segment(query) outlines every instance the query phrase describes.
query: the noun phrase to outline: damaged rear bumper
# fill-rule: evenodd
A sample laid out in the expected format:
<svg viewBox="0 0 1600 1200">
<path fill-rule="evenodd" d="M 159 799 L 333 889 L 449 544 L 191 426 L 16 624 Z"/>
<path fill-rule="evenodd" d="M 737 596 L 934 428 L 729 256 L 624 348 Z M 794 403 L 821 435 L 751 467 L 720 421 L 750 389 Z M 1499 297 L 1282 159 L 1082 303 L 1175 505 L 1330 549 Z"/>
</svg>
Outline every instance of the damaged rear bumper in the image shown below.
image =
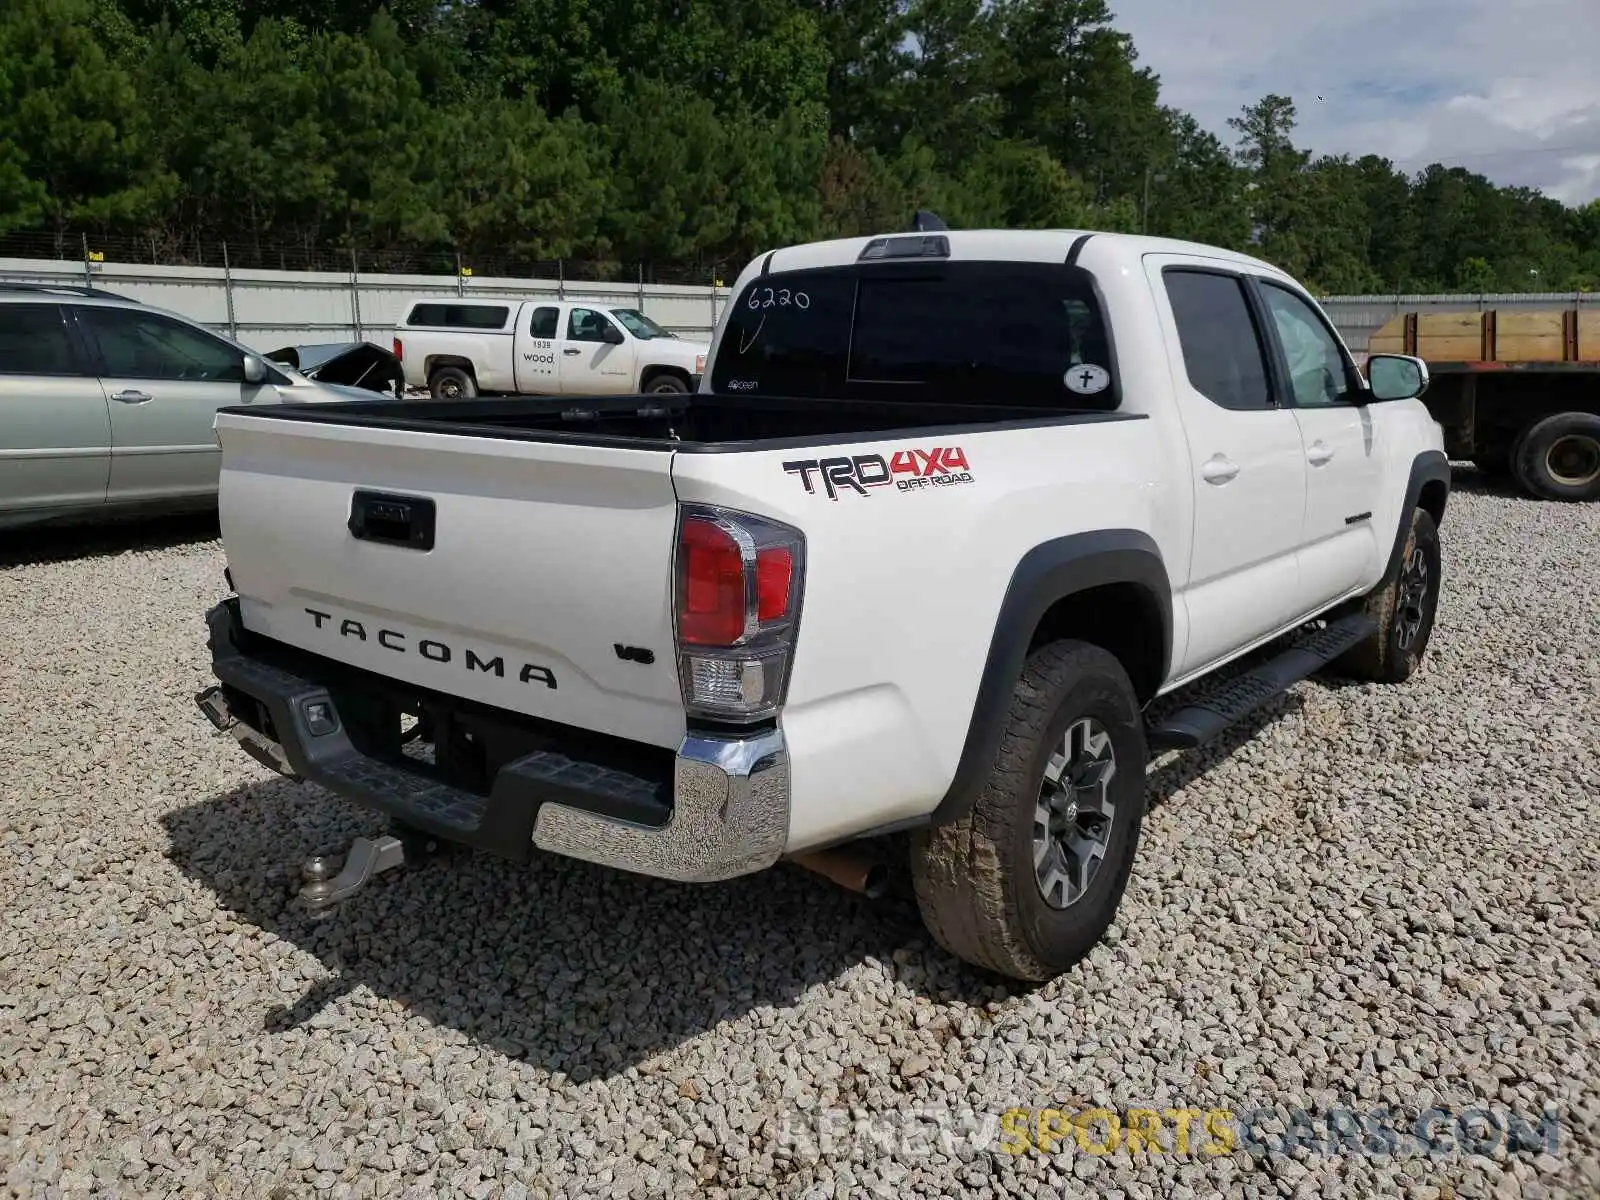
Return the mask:
<svg viewBox="0 0 1600 1200">
<path fill-rule="evenodd" d="M 711 882 L 763 870 L 780 858 L 787 837 L 790 799 L 788 751 L 780 729 L 736 737 L 689 733 L 674 754 L 637 746 L 638 755 L 619 754 L 579 737 L 563 739 L 561 728 L 508 712 L 461 704 L 458 720 L 484 746 L 515 746 L 473 785 L 374 742 L 368 714 L 371 696 L 399 689 L 396 684 L 244 632 L 236 600 L 228 600 L 207 613 L 213 673 L 220 682 L 194 698 L 214 727 L 232 734 L 252 757 L 282 774 L 314 783 L 423 832 L 515 860 L 526 859 L 534 847 L 611 867 L 682 882 Z M 452 698 L 418 693 L 422 703 L 451 707 Z"/>
</svg>

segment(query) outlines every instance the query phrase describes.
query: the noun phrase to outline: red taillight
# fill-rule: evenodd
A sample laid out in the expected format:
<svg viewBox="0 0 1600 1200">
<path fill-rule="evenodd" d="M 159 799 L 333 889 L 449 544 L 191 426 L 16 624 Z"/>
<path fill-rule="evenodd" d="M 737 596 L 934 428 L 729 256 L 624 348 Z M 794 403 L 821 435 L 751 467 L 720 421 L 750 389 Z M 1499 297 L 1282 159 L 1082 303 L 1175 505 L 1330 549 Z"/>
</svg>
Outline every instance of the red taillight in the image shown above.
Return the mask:
<svg viewBox="0 0 1600 1200">
<path fill-rule="evenodd" d="M 758 620 L 763 623 L 787 616 L 793 568 L 793 554 L 786 546 L 760 550 L 757 555 L 757 604 Z"/>
<path fill-rule="evenodd" d="M 398 337 L 393 337 L 393 353 L 396 358 L 403 360 L 403 345 L 402 340 Z"/>
<path fill-rule="evenodd" d="M 742 724 L 774 717 L 783 703 L 797 630 L 805 570 L 804 537 L 798 529 L 766 518 L 707 505 L 684 505 L 679 527 L 675 597 L 679 676 L 685 709 L 692 716 Z"/>
<path fill-rule="evenodd" d="M 682 522 L 679 551 L 682 558 L 683 584 L 679 625 L 680 638 L 685 644 L 727 646 L 737 641 L 745 631 L 746 604 L 743 557 L 740 546 L 730 533 L 714 522 L 705 518 L 689 517 Z"/>
</svg>

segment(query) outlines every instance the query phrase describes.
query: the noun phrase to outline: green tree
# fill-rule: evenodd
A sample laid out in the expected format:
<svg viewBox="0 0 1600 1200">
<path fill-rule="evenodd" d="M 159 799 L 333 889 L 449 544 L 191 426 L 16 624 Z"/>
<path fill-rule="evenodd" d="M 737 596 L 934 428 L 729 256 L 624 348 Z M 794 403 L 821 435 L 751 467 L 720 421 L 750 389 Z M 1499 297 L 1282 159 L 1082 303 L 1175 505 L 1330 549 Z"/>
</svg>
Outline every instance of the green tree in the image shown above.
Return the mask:
<svg viewBox="0 0 1600 1200">
<path fill-rule="evenodd" d="M 892 94 L 910 59 L 904 44 L 911 26 L 906 0 L 805 0 L 805 7 L 814 18 L 820 48 L 826 56 L 826 103 L 832 135 L 872 147 L 882 146 L 891 134 L 885 120 L 884 101 Z"/>
<path fill-rule="evenodd" d="M 512 253 L 535 260 L 570 258 L 582 251 L 593 252 L 607 201 L 606 150 L 574 114 L 551 120 L 533 100 L 496 99 L 481 105 L 460 105 L 440 115 L 430 126 L 427 156 L 433 166 L 423 217 L 413 227 L 424 239 L 484 254 Z"/>
<path fill-rule="evenodd" d="M 1244 199 L 1248 178 L 1216 135 L 1202 129 L 1192 115 L 1168 109 L 1170 157 L 1152 163 L 1146 180 L 1141 182 L 1140 209 L 1148 198 L 1148 233 L 1240 249 L 1248 244 L 1252 229 L 1251 218 Z"/>
<path fill-rule="evenodd" d="M 1303 174 L 1304 204 L 1300 242 L 1306 256 L 1303 271 L 1307 284 L 1328 293 L 1341 294 L 1362 293 L 1377 287 L 1380 280 L 1370 266 L 1366 247 L 1371 238 L 1363 172 L 1347 157 L 1322 157 L 1312 162 Z"/>
<path fill-rule="evenodd" d="M 308 108 L 324 145 L 321 158 L 329 173 L 325 216 L 340 238 L 384 246 L 405 238 L 437 236 L 441 222 L 427 207 L 425 192 L 411 185 L 420 172 L 422 151 L 433 115 L 423 100 L 420 84 L 409 64 L 396 23 L 380 11 L 364 38 L 338 33 L 317 33 L 308 47 L 305 63 L 311 85 Z"/>
<path fill-rule="evenodd" d="M 1572 273 L 1573 287 L 1589 291 L 1600 291 L 1600 198 L 1570 213 L 1564 221 L 1565 240 L 1573 247 L 1574 262 Z"/>
<path fill-rule="evenodd" d="M 878 148 L 891 151 L 904 145 L 907 137 L 933 149 L 944 166 L 958 165 L 967 154 L 1000 134 L 1003 106 L 995 78 L 999 55 L 999 27 L 982 0 L 912 0 L 904 22 L 913 47 L 905 54 L 902 72 L 880 95 L 880 115 L 874 125 L 881 140 Z"/>
<path fill-rule="evenodd" d="M 1227 122 L 1239 134 L 1237 158 L 1249 174 L 1245 201 L 1252 223 L 1250 240 L 1255 251 L 1293 275 L 1303 274 L 1312 259 L 1311 191 L 1306 169 L 1311 155 L 1294 147 L 1292 135 L 1296 119 L 1295 103 L 1287 97 L 1272 93 Z"/>
<path fill-rule="evenodd" d="M 1069 171 L 1091 183 L 1100 199 L 1140 194 L 1147 169 L 1170 157 L 1167 123 L 1159 106 L 1159 80 L 1150 70 L 1138 67 L 1131 38 L 1112 27 L 1106 0 L 1001 0 L 994 6 L 1002 48 L 997 67 L 1005 113 L 1002 129 L 1007 135 L 1046 147 Z"/>
<path fill-rule="evenodd" d="M 617 254 L 627 261 L 667 261 L 704 257 L 734 237 L 738 211 L 724 157 L 728 129 L 710 102 L 681 87 L 642 79 L 630 89 L 615 91 L 603 99 L 598 112 L 609 141 L 612 158 L 609 193 L 600 229 Z"/>
<path fill-rule="evenodd" d="M 1465 259 L 1457 265 L 1453 281 L 1455 291 L 1470 293 L 1483 293 L 1493 290 L 1495 279 L 1495 273 L 1489 262 L 1481 257 L 1473 256 Z"/>
<path fill-rule="evenodd" d="M 0 19 L 0 77 L 6 89 L 0 96 L 0 163 L 9 163 L 8 171 L 23 171 L 30 183 L 17 185 L 16 197 L 5 202 L 13 221 L 35 213 L 59 232 L 73 222 L 101 228 L 114 224 L 136 224 L 158 211 L 175 190 L 176 182 L 151 153 L 149 130 L 131 75 L 108 57 L 96 33 L 97 9 L 89 0 L 13 0 Z"/>
<path fill-rule="evenodd" d="M 1094 193 L 1083 181 L 1075 178 L 1042 146 L 1008 140 L 989 143 L 971 157 L 959 177 L 960 193 L 952 214 L 960 224 L 1009 228 L 1073 229 L 1100 224 Z"/>
<path fill-rule="evenodd" d="M 4 60 L 0 60 L 0 234 L 35 226 L 46 217 L 48 193 L 42 181 L 30 175 L 30 162 L 16 136 L 13 120 L 7 120 L 7 114 L 15 112 L 16 92 Z"/>
<path fill-rule="evenodd" d="M 1219 137 L 1171 106 L 1102 0 L 15 0 L 0 9 L 0 228 L 120 234 L 186 248 L 221 237 L 271 262 L 273 247 L 505 254 L 727 266 L 762 247 L 815 237 L 902 228 L 914 208 L 934 208 L 955 225 L 1076 226 L 1137 230 L 1254 251 L 1326 290 L 1434 290 L 1474 283 L 1512 291 L 1600 285 L 1600 218 L 1524 188 L 1503 188 L 1470 171 L 1434 165 L 1411 178 L 1379 157 L 1316 156 L 1296 144 L 1293 99 L 1275 94 L 1244 110 Z"/>
<path fill-rule="evenodd" d="M 835 136 L 826 148 L 820 187 L 820 223 L 823 230 L 841 237 L 863 236 L 899 227 L 917 207 L 909 200 L 903 180 L 897 176 L 891 163 L 871 147 L 862 150 L 841 136 Z"/>
<path fill-rule="evenodd" d="M 1366 239 L 1361 249 L 1379 290 L 1400 293 L 1411 287 L 1416 278 L 1418 241 L 1420 231 L 1409 179 L 1385 159 L 1368 154 L 1356 162 L 1366 219 Z"/>
</svg>

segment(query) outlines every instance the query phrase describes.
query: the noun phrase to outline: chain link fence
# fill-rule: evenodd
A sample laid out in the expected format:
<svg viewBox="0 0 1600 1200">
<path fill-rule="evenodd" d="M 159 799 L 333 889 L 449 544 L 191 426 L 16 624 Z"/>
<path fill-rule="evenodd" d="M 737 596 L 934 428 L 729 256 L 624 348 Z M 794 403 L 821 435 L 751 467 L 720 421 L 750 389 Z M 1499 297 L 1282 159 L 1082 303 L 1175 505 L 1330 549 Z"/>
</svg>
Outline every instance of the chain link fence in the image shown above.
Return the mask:
<svg viewBox="0 0 1600 1200">
<path fill-rule="evenodd" d="M 443 248 L 341 246 L 313 240 L 292 241 L 251 238 L 223 240 L 156 234 L 138 237 L 100 235 L 78 231 L 31 231 L 0 235 L 0 258 L 248 270 L 514 278 L 620 284 L 710 286 L 742 269 L 743 264 L 709 261 L 660 263 L 606 259 L 542 259 L 504 251 L 483 254 Z"/>
<path fill-rule="evenodd" d="M 0 282 L 87 286 L 187 315 L 264 353 L 289 344 L 320 344 L 357 340 L 386 342 L 395 323 L 413 300 L 446 296 L 573 300 L 638 309 L 675 334 L 708 340 L 728 293 L 718 264 L 658 264 L 526 259 L 508 255 L 472 259 L 452 251 L 377 251 L 328 247 L 224 243 L 33 232 L 0 236 Z"/>
<path fill-rule="evenodd" d="M 175 309 L 245 339 L 293 333 L 314 340 L 369 336 L 394 319 L 404 296 L 425 294 L 492 295 L 525 298 L 587 296 L 638 307 L 671 329 L 692 336 L 708 335 L 726 298 L 726 288 L 744 264 L 717 262 L 663 263 L 525 258 L 514 253 L 470 254 L 448 249 L 343 247 L 315 241 L 211 240 L 160 234 L 137 237 L 34 231 L 0 236 L 0 278 L 78 282 L 105 288 L 118 284 L 136 298 Z M 1397 313 L 1471 311 L 1494 307 L 1525 310 L 1600 305 L 1600 297 L 1579 293 L 1325 296 L 1321 302 L 1355 354 L 1364 355 L 1371 334 Z M 266 272 L 295 274 L 299 278 L 263 278 Z M 330 303 L 328 292 L 343 293 L 343 299 Z"/>
</svg>

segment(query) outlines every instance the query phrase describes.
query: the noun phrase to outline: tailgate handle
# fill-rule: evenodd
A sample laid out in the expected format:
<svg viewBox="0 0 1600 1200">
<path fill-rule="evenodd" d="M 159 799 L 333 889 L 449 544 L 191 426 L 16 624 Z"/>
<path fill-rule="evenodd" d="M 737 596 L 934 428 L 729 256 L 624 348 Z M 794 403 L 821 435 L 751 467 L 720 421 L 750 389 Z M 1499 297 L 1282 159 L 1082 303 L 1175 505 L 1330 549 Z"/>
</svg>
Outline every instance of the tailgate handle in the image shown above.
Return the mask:
<svg viewBox="0 0 1600 1200">
<path fill-rule="evenodd" d="M 436 514 L 435 503 L 429 498 L 357 490 L 353 495 L 350 516 L 346 526 L 354 538 L 378 543 L 426 551 L 434 547 Z"/>
</svg>

